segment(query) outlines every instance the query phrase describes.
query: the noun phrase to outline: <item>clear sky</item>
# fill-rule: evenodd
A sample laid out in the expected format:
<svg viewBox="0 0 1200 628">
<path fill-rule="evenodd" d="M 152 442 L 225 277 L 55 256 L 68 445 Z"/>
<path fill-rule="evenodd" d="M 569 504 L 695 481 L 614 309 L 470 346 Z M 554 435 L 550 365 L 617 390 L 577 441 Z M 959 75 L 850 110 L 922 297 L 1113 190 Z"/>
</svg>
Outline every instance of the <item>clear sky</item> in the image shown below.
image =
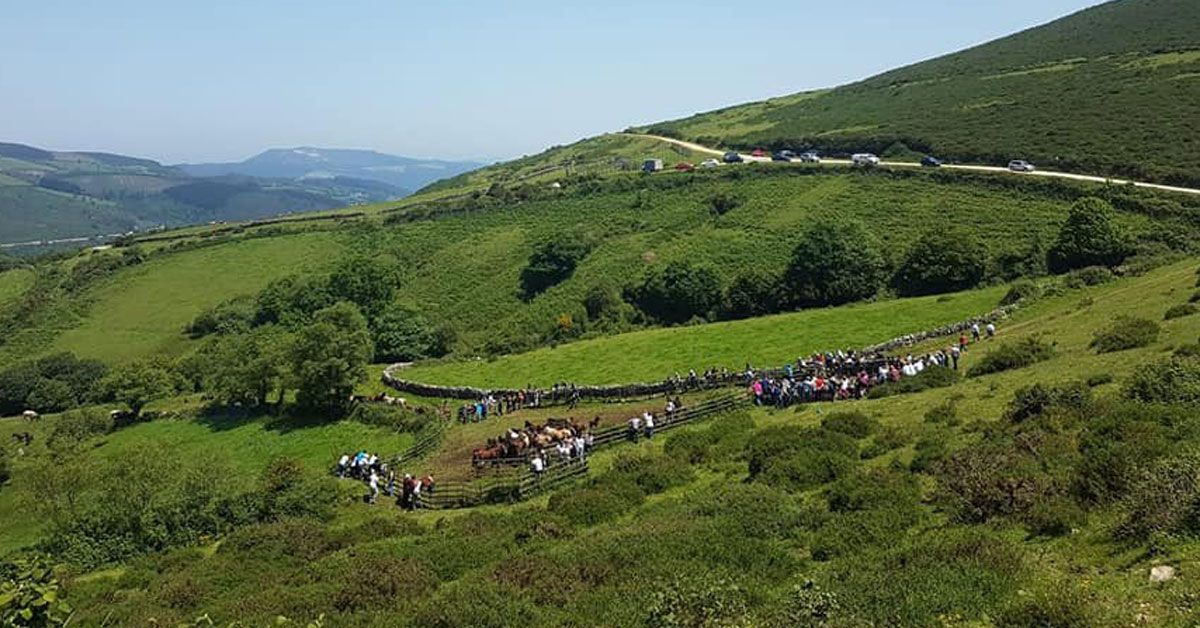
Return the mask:
<svg viewBox="0 0 1200 628">
<path fill-rule="evenodd" d="M 104 150 L 174 162 L 242 159 L 267 148 L 305 145 L 372 149 L 413 156 L 494 160 L 518 156 L 599 133 L 806 89 L 833 86 L 1011 33 L 1099 3 L 1095 0 L 863 0 L 824 2 L 793 0 L 596 0 L 582 3 L 563 0 L 338 0 L 103 0 L 4 0 L 0 14 L 0 139 L 55 149 Z"/>
</svg>

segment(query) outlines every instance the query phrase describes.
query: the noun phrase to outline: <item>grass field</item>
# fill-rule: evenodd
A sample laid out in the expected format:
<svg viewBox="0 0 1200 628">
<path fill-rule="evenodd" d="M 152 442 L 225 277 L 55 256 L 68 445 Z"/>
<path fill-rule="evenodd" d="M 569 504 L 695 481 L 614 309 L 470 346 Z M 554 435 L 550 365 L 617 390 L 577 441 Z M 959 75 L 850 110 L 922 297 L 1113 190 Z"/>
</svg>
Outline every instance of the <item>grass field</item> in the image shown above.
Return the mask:
<svg viewBox="0 0 1200 628">
<path fill-rule="evenodd" d="M 548 386 L 561 380 L 581 384 L 606 384 L 659 381 L 674 373 L 685 374 L 694 367 L 699 373 L 711 366 L 724 366 L 736 372 L 749 363 L 759 367 L 776 367 L 816 351 L 860 347 L 985 313 L 996 307 L 1006 288 L 998 287 L 953 295 L 898 300 L 814 310 L 738 321 L 634 332 L 606 338 L 578 342 L 485 361 L 461 362 L 415 367 L 400 373 L 401 377 L 427 383 L 489 387 Z"/>
<path fill-rule="evenodd" d="M 271 280 L 296 273 L 317 270 L 337 257 L 342 249 L 337 237 L 327 234 L 302 234 L 288 237 L 255 239 L 175 254 L 123 270 L 86 294 L 87 312 L 79 325 L 62 333 L 47 350 L 72 351 L 78 355 L 116 362 L 153 354 L 176 355 L 188 346 L 184 328 L 200 311 L 221 301 L 242 294 L 253 294 Z"/>
</svg>

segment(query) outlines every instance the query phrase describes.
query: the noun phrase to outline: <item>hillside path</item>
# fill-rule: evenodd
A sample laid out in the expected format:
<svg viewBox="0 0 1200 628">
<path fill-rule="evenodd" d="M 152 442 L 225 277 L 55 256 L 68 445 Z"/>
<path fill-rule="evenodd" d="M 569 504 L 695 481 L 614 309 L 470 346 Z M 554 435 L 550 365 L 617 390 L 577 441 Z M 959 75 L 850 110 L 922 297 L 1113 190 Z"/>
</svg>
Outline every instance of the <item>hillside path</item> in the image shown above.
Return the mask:
<svg viewBox="0 0 1200 628">
<path fill-rule="evenodd" d="M 955 164 L 944 164 L 943 168 L 954 170 L 1006 174 L 1021 176 L 1035 176 L 1120 185 L 1131 185 L 1139 187 L 1171 192 L 1200 195 L 1200 189 L 1174 186 L 1106 177 L 1051 171 L 1036 170 L 1031 173 L 1014 172 L 1005 167 Z M 726 152 L 695 143 L 657 135 L 624 133 L 623 135 L 656 140 L 672 144 L 693 151 L 721 157 Z M 887 167 L 920 168 L 922 164 L 915 162 L 884 161 L 879 164 Z M 769 157 L 756 157 L 741 153 L 742 159 L 747 162 L 768 162 L 773 160 Z M 823 158 L 821 164 L 852 165 L 850 160 Z M 799 163 L 800 159 L 793 159 L 792 162 Z"/>
</svg>

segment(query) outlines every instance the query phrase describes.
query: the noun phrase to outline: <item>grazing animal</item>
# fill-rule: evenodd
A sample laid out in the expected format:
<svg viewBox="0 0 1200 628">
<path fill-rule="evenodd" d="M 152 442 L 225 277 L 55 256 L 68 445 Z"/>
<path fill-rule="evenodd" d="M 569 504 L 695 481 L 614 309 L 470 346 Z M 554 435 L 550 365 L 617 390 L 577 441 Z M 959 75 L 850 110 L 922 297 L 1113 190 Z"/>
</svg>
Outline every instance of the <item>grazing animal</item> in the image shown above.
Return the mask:
<svg viewBox="0 0 1200 628">
<path fill-rule="evenodd" d="M 32 410 L 25 410 L 22 414 L 24 419 L 31 422 L 36 421 L 40 419 L 40 415 L 36 411 Z"/>
</svg>

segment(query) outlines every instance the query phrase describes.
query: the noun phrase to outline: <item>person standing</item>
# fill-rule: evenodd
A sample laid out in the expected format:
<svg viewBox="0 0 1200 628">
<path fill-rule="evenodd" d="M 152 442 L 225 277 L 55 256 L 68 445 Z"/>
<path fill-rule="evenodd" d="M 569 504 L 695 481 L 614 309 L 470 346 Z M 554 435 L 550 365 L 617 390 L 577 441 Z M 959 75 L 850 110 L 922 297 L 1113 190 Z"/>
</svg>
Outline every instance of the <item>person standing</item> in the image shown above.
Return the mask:
<svg viewBox="0 0 1200 628">
<path fill-rule="evenodd" d="M 956 346 L 951 346 L 949 351 L 953 369 L 958 371 L 959 365 L 959 361 L 961 353 L 959 348 Z"/>
<path fill-rule="evenodd" d="M 980 327 L 978 323 L 974 322 L 970 327 L 973 342 L 979 342 L 981 335 Z"/>
<path fill-rule="evenodd" d="M 641 417 L 635 415 L 635 416 L 629 419 L 629 429 L 628 431 L 630 440 L 635 443 L 638 442 L 641 425 Z"/>
<path fill-rule="evenodd" d="M 989 340 L 995 337 L 996 329 L 996 325 L 992 322 L 988 322 L 985 328 L 987 337 Z"/>
<path fill-rule="evenodd" d="M 647 439 L 652 439 L 654 433 L 655 421 L 654 415 L 650 412 L 646 411 L 643 416 L 644 433 Z"/>
<path fill-rule="evenodd" d="M 373 469 L 370 473 L 368 481 L 369 488 L 368 503 L 375 504 L 379 493 L 378 482 L 379 484 L 379 478 L 377 473 Z"/>
</svg>

